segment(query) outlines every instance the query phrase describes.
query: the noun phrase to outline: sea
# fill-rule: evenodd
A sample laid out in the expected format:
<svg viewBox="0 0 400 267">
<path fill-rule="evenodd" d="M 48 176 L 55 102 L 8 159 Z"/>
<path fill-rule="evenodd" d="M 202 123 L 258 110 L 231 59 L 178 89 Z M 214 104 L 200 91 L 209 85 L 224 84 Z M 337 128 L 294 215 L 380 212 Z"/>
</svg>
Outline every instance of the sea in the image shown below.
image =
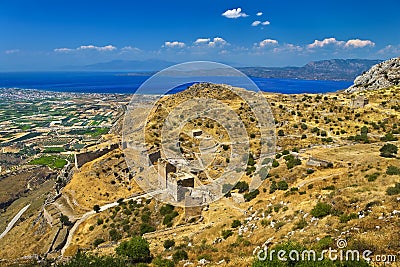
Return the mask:
<svg viewBox="0 0 400 267">
<path fill-rule="evenodd" d="M 10 88 L 33 89 L 62 92 L 89 93 L 107 93 L 130 94 L 137 92 L 138 88 L 152 76 L 148 74 L 135 75 L 123 72 L 5 72 L 0 74 L 0 88 Z M 240 87 L 248 87 L 250 83 L 254 83 L 261 91 L 268 92 L 290 94 L 313 93 L 322 93 L 333 92 L 347 88 L 353 83 L 349 81 L 309 80 L 266 78 L 258 78 L 250 77 L 251 80 L 240 78 L 222 77 L 212 77 L 211 82 L 229 84 Z M 156 83 L 154 82 L 144 88 L 144 92 L 142 87 L 141 93 L 152 94 L 157 94 L 174 93 L 185 89 L 190 85 L 197 82 L 208 82 L 202 77 L 192 77 L 191 82 L 185 82 L 181 84 L 175 76 L 171 84 L 178 84 L 176 87 L 168 88 L 171 81 L 167 76 L 165 82 L 161 79 Z M 187 77 L 183 80 L 187 81 Z"/>
</svg>

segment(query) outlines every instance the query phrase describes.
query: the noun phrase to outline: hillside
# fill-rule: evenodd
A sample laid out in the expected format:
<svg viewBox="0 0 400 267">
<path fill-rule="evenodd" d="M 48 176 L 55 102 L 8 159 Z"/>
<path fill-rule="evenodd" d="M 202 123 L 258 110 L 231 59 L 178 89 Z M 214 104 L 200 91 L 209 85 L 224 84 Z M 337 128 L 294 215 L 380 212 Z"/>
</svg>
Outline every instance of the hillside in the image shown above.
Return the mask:
<svg viewBox="0 0 400 267">
<path fill-rule="evenodd" d="M 356 78 L 352 86 L 345 91 L 348 92 L 354 92 L 366 90 L 373 90 L 385 88 L 392 86 L 400 85 L 400 58 L 394 58 L 375 65 L 373 67 Z"/>
<path fill-rule="evenodd" d="M 303 79 L 308 80 L 352 80 L 363 72 L 368 70 L 372 66 L 381 62 L 380 60 L 347 59 L 330 59 L 332 60 L 313 61 L 301 67 L 286 67 L 280 68 L 258 67 L 254 67 L 238 68 L 247 75 L 252 77 L 269 78 Z"/>
</svg>

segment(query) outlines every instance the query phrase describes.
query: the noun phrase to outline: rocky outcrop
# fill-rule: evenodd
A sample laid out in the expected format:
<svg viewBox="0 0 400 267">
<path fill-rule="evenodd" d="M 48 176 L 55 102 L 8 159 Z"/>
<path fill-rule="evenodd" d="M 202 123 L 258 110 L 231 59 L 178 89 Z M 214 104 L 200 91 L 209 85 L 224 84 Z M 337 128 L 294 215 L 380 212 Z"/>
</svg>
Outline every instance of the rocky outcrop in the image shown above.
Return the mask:
<svg viewBox="0 0 400 267">
<path fill-rule="evenodd" d="M 356 78 L 353 85 L 346 90 L 347 93 L 351 93 L 356 92 L 367 90 L 373 90 L 385 88 L 397 85 L 400 85 L 400 58 L 394 58 L 373 66 L 371 69 Z"/>
</svg>

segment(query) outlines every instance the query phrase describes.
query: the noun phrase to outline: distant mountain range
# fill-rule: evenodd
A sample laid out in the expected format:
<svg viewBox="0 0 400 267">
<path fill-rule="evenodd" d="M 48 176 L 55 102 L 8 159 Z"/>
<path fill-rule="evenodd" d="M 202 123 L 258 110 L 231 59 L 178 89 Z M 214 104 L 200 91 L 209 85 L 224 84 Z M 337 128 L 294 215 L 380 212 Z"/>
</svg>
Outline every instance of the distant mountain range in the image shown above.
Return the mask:
<svg viewBox="0 0 400 267">
<path fill-rule="evenodd" d="M 313 61 L 301 67 L 251 67 L 237 68 L 247 75 L 252 77 L 269 78 L 303 79 L 304 80 L 334 80 L 353 81 L 357 76 L 370 69 L 374 65 L 383 61 L 380 60 L 350 59 L 333 59 L 329 60 Z"/>
<path fill-rule="evenodd" d="M 313 61 L 301 67 L 239 67 L 238 69 L 247 75 L 252 77 L 267 78 L 299 79 L 308 80 L 333 80 L 352 81 L 358 76 L 369 69 L 374 65 L 383 61 L 381 60 L 351 59 L 333 59 L 329 60 Z M 144 61 L 134 60 L 115 60 L 107 62 L 75 67 L 77 69 L 87 71 L 130 71 L 129 75 L 147 75 L 153 72 L 176 64 L 175 62 L 153 59 Z"/>
</svg>

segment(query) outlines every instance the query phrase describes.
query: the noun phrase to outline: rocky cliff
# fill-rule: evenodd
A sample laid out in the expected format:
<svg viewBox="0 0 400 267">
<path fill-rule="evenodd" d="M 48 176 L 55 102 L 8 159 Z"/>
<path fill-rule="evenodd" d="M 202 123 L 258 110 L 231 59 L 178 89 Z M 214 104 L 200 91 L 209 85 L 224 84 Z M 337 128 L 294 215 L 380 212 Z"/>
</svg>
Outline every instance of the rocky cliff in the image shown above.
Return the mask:
<svg viewBox="0 0 400 267">
<path fill-rule="evenodd" d="M 378 89 L 385 88 L 396 85 L 400 85 L 400 56 L 399 58 L 395 58 L 385 61 L 373 66 L 371 69 L 356 78 L 353 85 L 346 90 L 347 93 L 351 93 L 366 90 L 374 90 Z"/>
</svg>

